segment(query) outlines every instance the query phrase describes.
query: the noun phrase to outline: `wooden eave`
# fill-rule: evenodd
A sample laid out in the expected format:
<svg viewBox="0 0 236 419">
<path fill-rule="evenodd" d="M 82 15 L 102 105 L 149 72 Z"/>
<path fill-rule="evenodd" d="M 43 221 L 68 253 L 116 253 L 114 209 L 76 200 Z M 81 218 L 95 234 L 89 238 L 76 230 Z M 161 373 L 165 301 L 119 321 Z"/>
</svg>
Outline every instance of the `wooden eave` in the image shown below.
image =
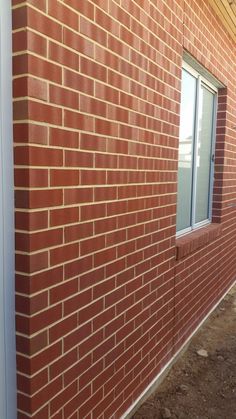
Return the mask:
<svg viewBox="0 0 236 419">
<path fill-rule="evenodd" d="M 222 22 L 233 39 L 235 42 L 236 40 L 236 0 L 209 0 L 209 2 L 212 7 L 216 13 L 220 18 Z"/>
</svg>

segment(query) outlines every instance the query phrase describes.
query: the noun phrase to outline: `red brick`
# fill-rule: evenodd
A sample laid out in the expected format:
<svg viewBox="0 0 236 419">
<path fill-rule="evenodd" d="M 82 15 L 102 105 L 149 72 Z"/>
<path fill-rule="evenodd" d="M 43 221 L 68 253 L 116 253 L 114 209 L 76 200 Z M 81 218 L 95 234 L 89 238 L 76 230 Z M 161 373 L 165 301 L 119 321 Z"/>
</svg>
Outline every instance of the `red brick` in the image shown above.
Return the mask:
<svg viewBox="0 0 236 419">
<path fill-rule="evenodd" d="M 78 349 L 80 358 L 81 358 L 98 346 L 102 342 L 103 338 L 103 332 L 104 331 L 100 330 L 95 333 L 91 335 L 83 342 L 79 345 Z M 93 357 L 93 363 L 94 361 L 94 355 Z"/>
<path fill-rule="evenodd" d="M 33 412 L 37 410 L 39 406 L 42 406 L 49 398 L 49 400 L 59 392 L 62 388 L 62 378 L 60 377 L 55 380 L 51 382 L 41 390 L 34 395 L 31 400 L 31 408 Z"/>
<path fill-rule="evenodd" d="M 104 204 L 95 204 L 93 205 L 88 206 L 84 207 L 85 206 L 81 207 L 81 221 L 94 220 L 92 219 L 102 218 L 106 217 L 106 205 Z"/>
<path fill-rule="evenodd" d="M 113 401 L 115 397 L 114 392 L 112 392 L 108 394 L 96 407 L 93 411 L 93 413 L 95 417 L 100 417 L 97 415 L 102 414 L 103 414 L 105 408 L 110 405 L 112 401 Z"/>
<path fill-rule="evenodd" d="M 64 283 L 56 286 L 51 289 L 49 294 L 50 296 L 50 304 L 53 304 L 59 301 L 66 299 L 70 296 L 77 293 L 78 289 L 78 281 L 76 278 L 75 280 L 69 281 L 67 281 Z"/>
<path fill-rule="evenodd" d="M 49 59 L 62 65 L 71 67 L 73 69 L 78 71 L 79 67 L 79 57 L 77 53 L 70 50 L 61 45 L 59 45 L 53 42 L 49 42 Z"/>
<path fill-rule="evenodd" d="M 28 323 L 28 324 L 23 320 L 25 320 L 23 316 L 17 315 L 16 322 L 17 329 L 19 332 L 31 334 L 35 333 L 45 328 L 52 323 L 53 323 L 61 319 L 62 315 L 62 309 L 61 305 L 57 305 L 49 308 L 31 317 Z"/>
<path fill-rule="evenodd" d="M 80 240 L 86 237 L 92 236 L 93 234 L 93 223 L 89 222 L 90 223 L 81 223 L 76 225 L 65 227 L 64 231 L 65 233 L 65 242 L 71 242 L 76 240 Z"/>
<path fill-rule="evenodd" d="M 102 29 L 83 17 L 81 17 L 80 20 L 80 30 L 82 34 L 83 34 L 90 39 L 92 39 L 98 43 L 105 46 L 107 45 L 107 35 L 106 31 Z M 99 22 L 100 26 L 102 22 Z"/>
<path fill-rule="evenodd" d="M 65 165 L 71 167 L 75 166 L 76 167 L 93 167 L 93 157 L 92 153 L 88 153 L 79 151 L 78 152 L 74 151 L 66 151 L 65 154 Z"/>
<path fill-rule="evenodd" d="M 15 102 L 14 103 L 13 107 L 14 117 L 17 120 L 24 119 L 28 119 L 33 120 L 39 122 L 44 122 L 52 124 L 59 125 L 62 123 L 62 113 L 60 109 L 52 106 L 47 105 L 43 103 L 36 102 L 30 101 L 23 100 Z"/>
<path fill-rule="evenodd" d="M 63 411 L 61 408 L 61 410 L 57 412 L 57 413 L 52 416 L 52 419 L 63 419 Z"/>
<path fill-rule="evenodd" d="M 50 180 L 51 186 L 69 186 L 78 185 L 79 183 L 79 171 L 77 170 L 66 170 L 54 169 L 56 170 L 51 170 L 50 175 Z"/>
<path fill-rule="evenodd" d="M 23 394 L 18 392 L 17 397 L 17 405 L 19 409 L 24 411 L 28 413 L 30 412 L 31 406 L 31 401 L 29 397 L 29 396 Z M 26 418 L 26 415 L 25 416 Z"/>
<path fill-rule="evenodd" d="M 48 294 L 47 292 L 43 292 L 39 294 L 34 296 L 30 298 L 20 295 L 16 295 L 15 303 L 16 309 L 16 311 L 23 314 L 32 315 L 36 313 L 41 310 L 45 309 L 48 305 Z"/>
<path fill-rule="evenodd" d="M 59 264 L 65 262 L 69 260 L 76 259 L 79 255 L 79 245 L 80 244 L 76 243 L 74 244 L 64 245 L 61 247 L 56 248 L 50 251 L 50 262 L 51 266 Z"/>
<path fill-rule="evenodd" d="M 99 313 L 100 313 L 103 308 L 103 300 L 101 299 L 93 303 L 88 305 L 87 307 L 80 310 L 79 313 L 79 320 L 81 324 L 85 322 L 86 322 L 94 317 Z"/>
<path fill-rule="evenodd" d="M 65 351 L 67 351 L 73 347 L 76 346 L 91 334 L 92 328 L 91 323 L 87 323 L 82 326 L 79 326 L 72 331 L 71 333 L 64 337 L 63 342 L 64 340 L 64 347 Z"/>
<path fill-rule="evenodd" d="M 80 144 L 81 149 L 87 150 L 100 151 L 106 151 L 106 145 L 107 141 L 105 139 L 98 136 L 85 134 L 86 133 L 81 133 Z"/>
<path fill-rule="evenodd" d="M 17 379 L 17 383 L 19 390 L 26 394 L 31 395 L 38 391 L 39 390 L 47 384 L 48 384 L 48 374 L 47 367 L 40 372 L 35 375 L 35 376 L 30 378 L 26 376 L 19 374 L 18 373 Z"/>
<path fill-rule="evenodd" d="M 29 142 L 30 143 L 43 144 L 47 144 L 48 136 L 48 130 L 46 126 L 36 125 L 38 124 L 32 123 L 27 124 L 25 123 L 15 123 L 14 126 L 14 140 L 16 143 L 20 143 L 24 142 L 25 143 Z"/>
<path fill-rule="evenodd" d="M 118 124 L 114 122 L 107 121 L 100 119 L 96 119 L 95 122 L 95 132 L 99 133 L 99 134 L 117 137 L 118 135 Z"/>
<path fill-rule="evenodd" d="M 77 361 L 78 358 L 76 349 L 74 349 L 71 351 L 59 358 L 54 362 L 50 365 L 49 370 L 50 379 L 53 379 L 58 376 L 61 376 L 61 374 Z"/>
<path fill-rule="evenodd" d="M 55 146 L 64 147 L 68 147 L 77 148 L 78 146 L 79 136 L 78 138 L 78 133 L 70 131 L 68 131 L 64 129 L 55 128 L 51 127 L 49 133 L 49 140 L 51 145 Z"/>
<path fill-rule="evenodd" d="M 61 109 L 48 105 L 42 103 L 34 102 L 30 102 L 29 105 L 28 111 L 29 113 L 28 118 L 35 121 L 43 122 L 56 125 L 61 125 L 62 123 L 62 113 Z"/>
<path fill-rule="evenodd" d="M 100 374 L 103 369 L 102 360 L 101 360 L 96 363 L 95 363 L 85 372 L 80 376 L 79 381 L 79 385 L 81 389 L 85 387 L 87 383 L 93 381 L 94 378 L 99 374 Z"/>
<path fill-rule="evenodd" d="M 74 381 L 76 378 L 77 380 L 79 376 L 85 372 L 83 371 L 87 371 L 89 367 L 90 367 L 92 363 L 91 354 L 88 354 L 87 356 L 80 360 L 71 368 L 65 372 L 64 377 L 65 385 L 67 385 Z"/>
<path fill-rule="evenodd" d="M 123 326 L 124 326 L 124 315 L 119 315 L 121 316 L 118 316 L 114 319 L 111 320 L 109 324 L 105 326 L 105 337 L 108 337 L 118 330 Z"/>
<path fill-rule="evenodd" d="M 100 99 L 104 100 L 108 102 L 115 103 L 119 104 L 119 92 L 118 90 L 103 84 L 97 81 L 95 85 L 96 98 Z M 96 51 L 100 51 L 98 52 L 100 53 L 101 48 L 97 49 L 96 47 Z"/>
<path fill-rule="evenodd" d="M 116 259 L 116 250 L 115 248 L 111 248 L 100 252 L 97 252 L 94 256 L 94 267 L 97 267 L 109 262 Z"/>
<path fill-rule="evenodd" d="M 50 414 L 52 415 L 61 408 L 65 405 L 66 405 L 69 400 L 74 396 L 76 395 L 77 391 L 77 384 L 78 383 L 74 382 L 60 393 L 55 397 L 54 397 L 50 403 Z"/>
<path fill-rule="evenodd" d="M 74 71 L 65 68 L 64 71 L 64 85 L 69 88 L 71 88 L 79 92 L 83 92 L 89 95 L 92 95 L 94 91 L 94 81 L 91 79 Z"/>
<path fill-rule="evenodd" d="M 91 238 L 81 241 L 80 252 L 81 256 L 91 253 L 93 253 L 105 247 L 105 237 L 103 236 L 98 236 L 100 237 Z"/>
<path fill-rule="evenodd" d="M 64 191 L 65 199 L 65 204 L 69 205 L 70 204 L 78 204 L 87 203 L 91 201 L 93 201 L 93 189 L 91 188 L 81 188 L 77 187 L 79 188 L 73 188 L 67 189 Z"/>
<path fill-rule="evenodd" d="M 99 403 L 98 402 L 102 400 L 103 396 L 103 392 L 102 389 L 99 389 L 88 401 L 83 404 L 83 405 L 79 410 L 79 414 L 81 417 L 85 417 L 85 415 L 89 413 L 93 406 L 94 406 Z"/>
<path fill-rule="evenodd" d="M 18 78 L 14 80 L 13 85 L 13 93 L 15 97 L 27 96 L 47 101 L 47 86 L 46 82 L 29 77 L 23 76 L 25 77 Z"/>
<path fill-rule="evenodd" d="M 105 184 L 106 182 L 106 172 L 103 170 L 81 170 L 81 184 L 84 185 L 98 185 Z"/>
<path fill-rule="evenodd" d="M 48 183 L 48 170 L 42 169 L 31 169 L 29 172 L 29 169 L 15 169 L 14 174 L 14 182 L 16 187 L 23 187 L 46 188 L 49 186 Z"/>
<path fill-rule="evenodd" d="M 125 10 L 120 7 L 119 6 L 119 5 L 112 0 L 111 3 L 113 11 L 113 14 L 114 18 L 125 26 L 128 27 L 130 27 L 130 23 L 131 17 Z"/>
<path fill-rule="evenodd" d="M 105 369 L 97 376 L 93 382 L 92 387 L 93 387 L 93 391 L 95 391 L 99 389 L 104 382 L 105 384 L 107 380 L 112 376 L 114 376 L 114 364 L 109 367 Z"/>
<path fill-rule="evenodd" d="M 48 342 L 48 340 L 47 331 L 43 331 L 30 338 L 29 338 L 19 335 L 16 336 L 16 347 L 18 352 L 21 353 L 28 353 L 30 356 L 35 354 L 47 346 Z"/>
<path fill-rule="evenodd" d="M 28 50 L 44 57 L 46 57 L 47 53 L 47 40 L 43 37 L 40 35 L 29 30 L 27 30 L 27 46 Z"/>
<path fill-rule="evenodd" d="M 105 310 L 96 316 L 93 320 L 93 329 L 94 331 L 100 328 L 105 326 L 110 320 L 112 318 L 115 316 L 115 307 L 108 308 L 110 309 Z"/>
<path fill-rule="evenodd" d="M 122 369 L 110 375 L 109 380 L 106 381 L 104 387 L 106 393 L 108 393 L 112 390 L 114 389 L 115 385 L 117 385 L 118 382 L 121 381 L 124 376 L 124 369 Z M 114 366 L 113 364 L 113 368 L 114 370 Z"/>
<path fill-rule="evenodd" d="M 29 252 L 36 251 L 62 244 L 63 238 L 63 233 L 62 229 L 57 229 L 55 230 L 50 230 L 42 232 L 36 233 L 31 233 L 30 236 L 26 234 L 20 233 L 16 233 L 15 240 L 16 238 L 16 249 L 19 250 Z"/>
<path fill-rule="evenodd" d="M 76 12 L 84 15 L 91 19 L 93 19 L 94 15 L 94 5 L 87 2 L 79 3 L 75 0 L 66 0 L 66 2 L 65 3 L 76 10 Z"/>
<path fill-rule="evenodd" d="M 95 234 L 101 234 L 110 231 L 115 230 L 117 227 L 117 221 L 116 217 L 111 217 L 113 218 L 107 218 L 103 220 L 98 220 L 94 222 L 95 232 Z"/>
<path fill-rule="evenodd" d="M 50 226 L 54 226 L 52 227 L 74 223 L 75 223 L 79 221 L 79 212 L 78 208 L 72 207 L 71 208 L 55 209 L 51 211 L 50 212 Z"/>
<path fill-rule="evenodd" d="M 113 350 L 108 353 L 105 358 L 105 365 L 106 367 L 114 363 L 114 359 L 115 360 L 121 356 L 124 352 L 124 342 L 121 342 L 120 344 L 116 346 Z"/>
<path fill-rule="evenodd" d="M 42 78 L 58 83 L 60 83 L 62 79 L 62 72 L 61 68 L 53 63 L 47 61 L 43 61 L 37 57 L 31 56 L 29 56 L 27 61 L 29 73 Z"/>
<path fill-rule="evenodd" d="M 83 258 L 77 259 L 76 261 L 70 262 L 69 263 L 65 265 L 65 279 L 68 279 L 78 275 L 79 272 L 81 274 L 92 268 L 92 257 L 91 255 Z"/>
<path fill-rule="evenodd" d="M 111 278 L 111 279 L 104 281 L 101 283 L 95 286 L 94 285 L 93 291 L 93 295 L 94 299 L 98 298 L 104 295 L 105 295 L 111 291 L 115 288 L 115 278 Z"/>
<path fill-rule="evenodd" d="M 93 43 L 89 40 L 83 37 L 77 33 L 73 32 L 70 30 L 66 28 L 64 28 L 63 35 L 63 41 L 65 45 L 71 48 L 80 53 L 88 56 L 92 58 L 94 55 L 94 47 Z M 82 17 L 81 16 L 80 23 L 80 27 L 81 25 L 81 21 Z"/>
<path fill-rule="evenodd" d="M 49 97 L 51 102 L 56 104 L 60 106 L 71 108 L 77 108 L 79 104 L 79 96 L 78 94 L 67 89 L 62 88 L 57 86 L 50 86 L 49 91 Z"/>
<path fill-rule="evenodd" d="M 30 278 L 28 277 L 24 277 L 20 276 L 16 276 L 16 291 L 24 293 L 34 293 L 43 290 L 60 282 L 63 280 L 63 269 L 60 267 L 56 268 L 53 268 L 43 272 L 34 274 Z"/>
<path fill-rule="evenodd" d="M 80 108 L 81 112 L 88 113 L 93 115 L 97 115 L 103 117 L 107 117 L 107 107 L 106 103 L 103 102 L 96 99 L 95 99 L 88 97 L 85 95 L 80 94 Z"/>
<path fill-rule="evenodd" d="M 102 26 L 102 28 L 106 29 L 107 31 L 112 33 L 118 37 L 119 36 L 119 32 L 120 24 L 119 26 L 118 22 L 114 22 L 114 20 L 100 9 L 96 8 L 96 12 L 95 19 L 96 23 Z M 111 7 L 113 11 L 113 17 L 114 15 L 114 10 L 116 6 L 113 2 Z M 117 19 L 118 21 L 120 20 L 118 19 Z"/>
<path fill-rule="evenodd" d="M 101 358 L 103 358 L 106 354 L 107 353 L 114 348 L 115 344 L 115 336 L 110 337 L 110 338 L 98 345 L 99 342 L 97 342 L 97 348 L 94 349 L 93 354 L 93 362 L 95 362 Z"/>
<path fill-rule="evenodd" d="M 81 57 L 80 61 L 80 65 L 81 73 L 84 75 L 86 75 L 95 79 L 98 80 L 105 82 L 107 81 L 107 71 L 106 67 L 99 64 L 86 58 Z"/>
<path fill-rule="evenodd" d="M 48 252 L 44 251 L 43 252 L 35 254 L 34 254 L 30 256 L 26 254 L 16 254 L 15 260 L 16 270 L 27 273 L 33 273 L 47 268 L 48 266 Z"/>
<path fill-rule="evenodd" d="M 78 130 L 92 131 L 94 130 L 93 125 L 94 127 L 94 120 L 93 116 L 88 115 L 77 112 L 73 112 L 65 109 L 64 114 L 64 123 L 66 127 L 71 128 Z"/>
<path fill-rule="evenodd" d="M 91 290 L 87 290 L 76 294 L 74 292 L 74 297 L 71 298 L 66 300 L 64 303 L 64 311 L 65 315 L 67 315 L 75 311 L 79 310 L 86 305 L 90 303 L 91 303 L 92 298 L 92 294 Z"/>
<path fill-rule="evenodd" d="M 49 15 L 53 17 L 58 21 L 68 26 L 73 28 L 74 30 L 78 30 L 79 22 L 79 18 L 78 14 L 74 12 L 63 4 L 59 3 L 58 3 L 55 8 L 55 4 L 53 0 L 49 0 L 48 7 L 48 11 Z"/>
<path fill-rule="evenodd" d="M 50 190 L 49 188 L 44 190 L 37 190 L 31 191 L 17 190 L 15 194 L 15 202 L 17 208 L 25 208 L 34 209 L 46 207 L 51 207 L 61 205 L 63 197 L 62 190 L 56 189 Z"/>
<path fill-rule="evenodd" d="M 29 0 L 28 3 L 34 6 L 34 7 L 40 9 L 38 10 L 46 11 L 46 0 Z M 22 3 L 22 1 L 20 0 L 13 0 L 12 3 L 14 5 L 16 5 Z"/>
<path fill-rule="evenodd" d="M 12 35 L 12 44 L 13 52 L 17 52 L 26 50 L 27 46 L 27 32 L 24 30 L 22 30 L 17 32 Z"/>
<path fill-rule="evenodd" d="M 29 117 L 29 109 L 28 111 L 29 106 L 28 102 L 25 100 L 18 100 L 20 101 L 14 102 L 13 107 L 13 114 L 14 120 L 28 119 Z"/>
<path fill-rule="evenodd" d="M 27 359 L 22 358 L 24 357 L 18 356 L 18 366 L 19 370 L 26 374 L 34 374 L 38 371 L 39 371 L 44 367 L 50 364 L 53 360 L 58 358 L 61 355 L 62 351 L 61 343 L 59 342 L 58 342 L 42 351 L 38 354 L 33 357 L 29 363 L 29 360 Z"/>
<path fill-rule="evenodd" d="M 61 25 L 48 17 L 38 12 L 31 8 L 28 8 L 27 18 L 27 23 L 29 27 L 34 29 L 36 31 L 56 40 L 60 42 L 62 39 L 62 29 Z"/>
<path fill-rule="evenodd" d="M 132 275 L 132 271 L 134 272 L 134 270 L 132 269 L 130 270 L 128 275 L 126 270 L 125 272 L 126 262 L 125 258 L 121 258 L 123 259 L 120 259 L 115 262 L 111 263 L 106 266 L 106 272 L 108 276 L 115 275 L 116 275 L 116 283 L 118 284 L 120 280 L 120 278 L 124 278 L 125 275 L 126 281 L 130 280 L 129 273 L 131 275 Z M 121 280 L 120 284 L 124 283 Z M 137 282 L 138 284 L 138 281 L 136 277 Z M 122 272 L 121 274 L 118 272 Z M 134 273 L 133 274 L 134 277 Z"/>
<path fill-rule="evenodd" d="M 89 384 L 87 387 L 86 387 L 81 391 L 69 402 L 65 405 L 64 410 L 65 417 L 69 417 L 69 415 L 75 411 L 77 416 L 77 410 L 79 405 L 80 405 L 88 399 L 91 395 L 91 388 Z"/>
<path fill-rule="evenodd" d="M 106 417 L 110 417 L 114 412 L 116 410 L 122 405 L 123 399 L 123 394 L 120 395 L 122 396 L 117 397 L 114 402 L 110 404 L 110 406 L 106 409 L 104 415 L 105 413 Z M 125 409 L 124 410 L 125 412 Z"/>
</svg>

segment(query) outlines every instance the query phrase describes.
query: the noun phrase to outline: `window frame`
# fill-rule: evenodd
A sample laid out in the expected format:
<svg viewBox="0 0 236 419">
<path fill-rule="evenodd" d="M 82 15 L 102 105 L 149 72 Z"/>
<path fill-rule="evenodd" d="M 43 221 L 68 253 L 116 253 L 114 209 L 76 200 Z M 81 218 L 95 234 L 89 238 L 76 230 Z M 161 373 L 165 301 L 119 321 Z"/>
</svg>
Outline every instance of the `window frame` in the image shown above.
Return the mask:
<svg viewBox="0 0 236 419">
<path fill-rule="evenodd" d="M 193 164 L 192 173 L 191 202 L 191 219 L 190 226 L 181 230 L 176 231 L 176 238 L 189 233 L 207 225 L 212 222 L 212 212 L 213 194 L 214 172 L 214 166 L 216 135 L 217 108 L 218 98 L 218 88 L 210 82 L 196 70 L 186 62 L 183 60 L 182 67 L 182 71 L 184 70 L 195 78 L 197 84 L 196 89 L 195 106 L 196 106 L 194 118 L 194 131 L 192 153 L 192 160 Z M 197 153 L 197 148 L 199 136 L 199 104 L 200 90 L 202 86 L 208 90 L 214 95 L 213 104 L 212 130 L 211 139 L 211 157 L 209 175 L 209 190 L 208 213 L 208 218 L 195 224 L 196 205 L 197 167 L 196 159 Z"/>
</svg>

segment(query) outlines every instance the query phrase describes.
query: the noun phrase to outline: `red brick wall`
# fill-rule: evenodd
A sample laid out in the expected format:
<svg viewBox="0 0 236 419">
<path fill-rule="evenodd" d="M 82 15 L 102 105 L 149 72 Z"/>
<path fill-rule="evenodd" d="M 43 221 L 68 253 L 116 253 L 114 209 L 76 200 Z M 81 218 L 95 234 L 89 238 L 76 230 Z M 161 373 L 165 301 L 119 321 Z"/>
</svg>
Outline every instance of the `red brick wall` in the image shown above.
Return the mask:
<svg viewBox="0 0 236 419">
<path fill-rule="evenodd" d="M 176 300 L 175 333 L 175 348 L 181 346 L 188 336 L 196 327 L 200 319 L 204 318 L 211 307 L 218 301 L 219 297 L 235 278 L 235 259 L 236 255 L 235 240 L 235 209 L 230 206 L 236 199 L 235 178 L 235 140 L 236 136 L 233 127 L 236 121 L 234 113 L 236 99 L 234 83 L 234 75 L 236 67 L 235 55 L 236 47 L 234 42 L 225 33 L 219 21 L 215 17 L 208 5 L 200 2 L 189 1 L 184 4 L 185 16 L 185 23 L 183 33 L 183 46 L 190 53 L 227 87 L 219 90 L 217 121 L 214 184 L 213 221 L 221 224 L 222 230 L 218 238 L 208 245 L 200 248 L 188 257 L 180 260 L 176 267 L 175 286 Z M 200 7 L 195 7 L 198 2 Z"/>
<path fill-rule="evenodd" d="M 235 209 L 228 206 L 236 199 L 235 187 L 235 124 L 235 46 L 206 2 L 189 0 L 148 1 L 120 0 L 26 0 L 13 0 L 14 139 L 15 143 L 16 233 L 16 309 L 19 418 L 119 418 L 135 401 L 165 365 L 235 278 Z M 222 234 L 176 263 L 175 252 L 176 191 L 181 75 L 183 47 L 189 52 L 227 87 L 221 91 L 218 116 L 214 210 L 214 221 L 222 223 Z"/>
</svg>

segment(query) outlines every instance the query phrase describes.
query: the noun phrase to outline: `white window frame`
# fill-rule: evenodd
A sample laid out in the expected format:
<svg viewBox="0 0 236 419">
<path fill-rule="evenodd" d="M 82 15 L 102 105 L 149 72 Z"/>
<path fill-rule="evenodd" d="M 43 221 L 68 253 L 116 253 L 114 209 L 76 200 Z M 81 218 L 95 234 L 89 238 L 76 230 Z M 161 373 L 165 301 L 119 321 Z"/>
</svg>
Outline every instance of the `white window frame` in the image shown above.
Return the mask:
<svg viewBox="0 0 236 419">
<path fill-rule="evenodd" d="M 191 223 L 190 227 L 177 231 L 176 234 L 177 237 L 191 232 L 192 231 L 207 225 L 212 222 L 212 206 L 213 192 L 214 170 L 215 141 L 216 139 L 216 120 L 218 97 L 218 91 L 217 87 L 210 82 L 197 71 L 187 63 L 183 62 L 182 68 L 190 74 L 197 80 L 196 105 L 196 110 L 195 114 L 193 146 L 192 152 L 193 162 L 193 177 L 192 186 L 191 209 Z M 213 115 L 212 127 L 211 150 L 211 162 L 209 176 L 210 176 L 209 195 L 209 202 L 208 217 L 207 219 L 197 223 L 195 223 L 195 215 L 196 205 L 195 207 L 196 199 L 196 173 L 197 169 L 196 162 L 197 149 L 199 133 L 199 120 L 198 116 L 199 110 L 199 102 L 200 90 L 202 85 L 212 93 L 214 94 Z"/>
</svg>

